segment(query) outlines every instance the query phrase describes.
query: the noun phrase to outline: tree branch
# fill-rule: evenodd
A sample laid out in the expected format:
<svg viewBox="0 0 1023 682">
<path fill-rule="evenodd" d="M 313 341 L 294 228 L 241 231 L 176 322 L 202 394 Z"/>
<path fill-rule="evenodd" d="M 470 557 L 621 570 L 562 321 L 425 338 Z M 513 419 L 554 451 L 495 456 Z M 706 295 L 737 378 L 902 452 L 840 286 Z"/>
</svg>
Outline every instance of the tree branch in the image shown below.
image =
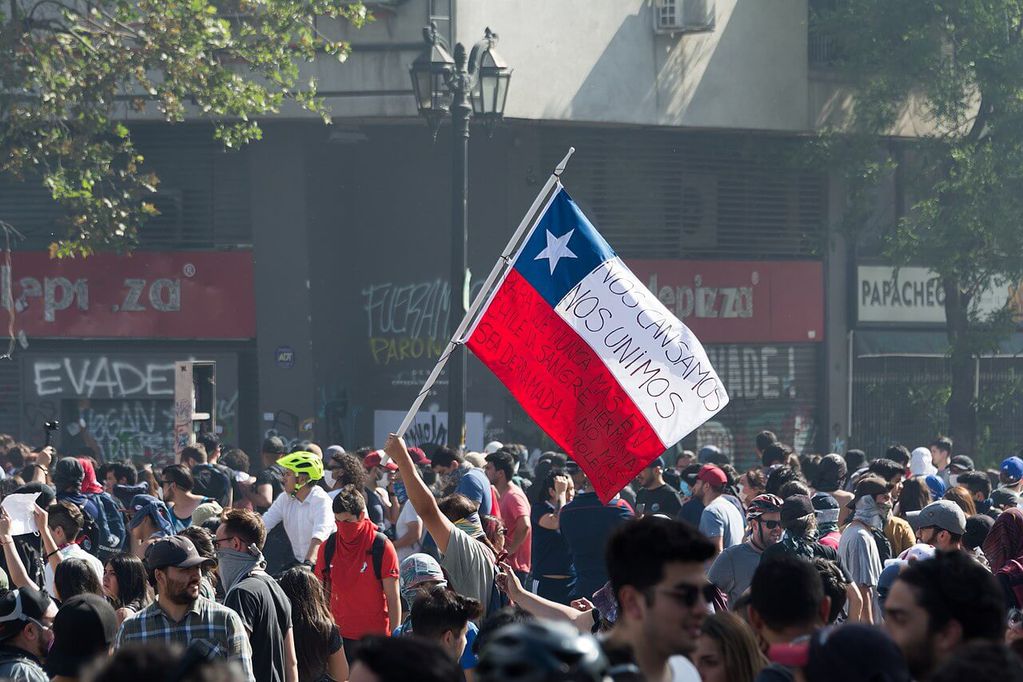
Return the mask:
<svg viewBox="0 0 1023 682">
<path fill-rule="evenodd" d="M 982 133 L 986 125 L 990 113 L 986 95 L 982 94 L 978 108 L 978 112 L 965 138 L 971 142 L 975 142 L 979 140 Z"/>
</svg>

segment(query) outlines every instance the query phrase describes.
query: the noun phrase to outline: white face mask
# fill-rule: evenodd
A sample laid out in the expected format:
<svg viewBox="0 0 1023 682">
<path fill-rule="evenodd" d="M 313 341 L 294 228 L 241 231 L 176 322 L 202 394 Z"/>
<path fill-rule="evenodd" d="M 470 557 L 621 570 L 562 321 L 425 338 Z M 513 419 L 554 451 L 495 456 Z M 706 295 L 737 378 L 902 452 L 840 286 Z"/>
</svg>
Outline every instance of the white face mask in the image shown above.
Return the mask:
<svg viewBox="0 0 1023 682">
<path fill-rule="evenodd" d="M 958 474 L 950 474 L 949 479 L 950 487 L 953 487 L 957 485 L 958 478 Z"/>
<path fill-rule="evenodd" d="M 324 472 L 323 479 L 325 483 L 328 488 L 334 488 L 335 480 L 333 471 L 329 469 L 325 469 Z"/>
</svg>

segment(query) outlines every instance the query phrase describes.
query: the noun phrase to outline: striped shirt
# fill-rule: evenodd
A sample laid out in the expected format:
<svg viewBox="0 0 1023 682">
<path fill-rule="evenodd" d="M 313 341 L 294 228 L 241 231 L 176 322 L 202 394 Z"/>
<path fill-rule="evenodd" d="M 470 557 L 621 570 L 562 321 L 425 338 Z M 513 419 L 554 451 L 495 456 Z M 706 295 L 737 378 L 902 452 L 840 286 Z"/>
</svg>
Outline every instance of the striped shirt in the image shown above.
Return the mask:
<svg viewBox="0 0 1023 682">
<path fill-rule="evenodd" d="M 242 621 L 236 612 L 213 601 L 199 597 L 181 621 L 175 623 L 156 602 L 124 621 L 118 630 L 115 642 L 115 649 L 134 643 L 156 641 L 179 644 L 186 647 L 194 640 L 205 640 L 213 653 L 228 660 L 238 662 L 247 680 L 254 681 L 250 643 Z"/>
</svg>

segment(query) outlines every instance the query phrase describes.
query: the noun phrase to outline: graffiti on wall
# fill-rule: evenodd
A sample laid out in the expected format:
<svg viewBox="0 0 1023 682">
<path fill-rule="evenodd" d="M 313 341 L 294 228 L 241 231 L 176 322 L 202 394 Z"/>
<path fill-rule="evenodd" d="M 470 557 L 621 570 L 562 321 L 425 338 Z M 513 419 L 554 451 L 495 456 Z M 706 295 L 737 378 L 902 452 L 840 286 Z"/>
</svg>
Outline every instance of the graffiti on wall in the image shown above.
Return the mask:
<svg viewBox="0 0 1023 682">
<path fill-rule="evenodd" d="M 755 452 L 753 440 L 760 430 L 772 430 L 783 442 L 793 445 L 797 452 L 812 452 L 817 432 L 814 348 L 807 346 L 776 345 L 722 346 L 708 345 L 706 349 L 709 358 L 730 395 L 731 403 L 719 414 L 696 431 L 696 446 L 715 445 L 733 458 L 738 468 L 754 465 Z"/>
<path fill-rule="evenodd" d="M 152 396 L 174 396 L 174 362 L 155 362 L 137 363 L 132 361 L 112 360 L 104 356 L 94 357 L 67 357 L 60 359 L 35 360 L 33 364 L 33 379 L 35 395 L 42 397 L 56 395 L 84 398 L 117 398 L 137 395 Z"/>
<path fill-rule="evenodd" d="M 367 323 L 367 334 L 369 349 L 374 363 L 378 365 L 389 365 L 409 360 L 436 360 L 443 351 L 446 331 L 449 327 L 449 307 L 450 285 L 440 278 L 426 281 L 405 284 L 387 283 L 373 284 L 362 290 Z"/>
<path fill-rule="evenodd" d="M 117 460 L 141 457 L 160 463 L 173 460 L 174 448 L 174 405 L 172 399 L 128 398 L 124 399 L 73 400 L 54 401 L 48 400 L 26 402 L 24 411 L 26 421 L 34 431 L 41 431 L 43 422 L 58 419 L 62 422 L 61 448 L 67 450 L 82 446 L 92 447 L 103 460 Z M 237 443 L 237 410 L 238 394 L 236 390 L 232 395 L 217 400 L 217 431 L 225 443 Z"/>
<path fill-rule="evenodd" d="M 64 356 L 40 356 L 27 361 L 24 369 L 26 393 L 22 420 L 31 438 L 42 438 L 43 422 L 59 419 L 62 424 L 58 444 L 66 451 L 89 446 L 102 459 L 144 458 L 157 464 L 173 460 L 175 412 L 174 397 L 174 361 L 165 357 L 146 357 L 130 354 L 70 355 Z M 235 360 L 229 356 L 220 356 L 216 430 L 225 443 L 236 444 L 238 436 L 238 397 Z"/>
<path fill-rule="evenodd" d="M 430 365 L 440 357 L 450 336 L 450 287 L 447 280 L 437 279 L 408 283 L 389 282 L 370 285 L 362 290 L 364 311 L 366 316 L 368 350 L 375 365 L 392 367 L 403 364 L 407 366 L 409 362 Z M 482 280 L 471 283 L 470 299 L 482 285 Z M 405 381 L 394 377 L 391 385 L 399 385 Z"/>
</svg>

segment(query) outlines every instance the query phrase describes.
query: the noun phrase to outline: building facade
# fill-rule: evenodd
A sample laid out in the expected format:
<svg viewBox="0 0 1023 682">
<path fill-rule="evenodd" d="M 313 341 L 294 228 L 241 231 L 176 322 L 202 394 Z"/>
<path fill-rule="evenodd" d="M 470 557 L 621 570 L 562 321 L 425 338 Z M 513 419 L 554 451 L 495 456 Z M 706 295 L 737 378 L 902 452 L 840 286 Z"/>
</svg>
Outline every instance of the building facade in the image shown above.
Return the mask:
<svg viewBox="0 0 1023 682">
<path fill-rule="evenodd" d="M 464 0 L 409 0 L 369 5 L 377 20 L 357 32 L 325 25 L 353 43 L 347 64 L 325 59 L 305 67 L 333 109 L 334 126 L 293 111 L 264 122 L 264 139 L 237 153 L 220 151 L 202 121 L 171 127 L 139 117 L 133 123 L 140 147 L 163 181 L 156 201 L 162 215 L 144 229 L 138 272 L 118 266 L 53 264 L 40 255 L 56 229 L 46 199 L 12 186 L 0 190 L 0 211 L 30 236 L 13 256 L 14 299 L 24 300 L 25 344 L 0 366 L 0 429 L 38 440 L 47 417 L 62 419 L 62 437 L 77 442 L 68 429 L 100 432 L 102 456 L 146 455 L 159 449 L 160 415 L 172 407 L 158 380 L 140 380 L 174 359 L 216 359 L 224 437 L 253 453 L 266 433 L 353 447 L 376 444 L 397 425 L 449 337 L 451 138 L 445 125 L 435 139 L 416 111 L 407 69 L 423 47 L 421 28 L 432 21 L 449 42 L 474 43 L 488 26 L 500 34 L 499 51 L 514 69 L 503 123 L 492 130 L 474 126 L 470 143 L 469 263 L 477 287 L 556 162 L 572 147 L 578 149 L 563 177 L 566 188 L 627 263 L 703 342 L 733 402 L 686 443 L 715 443 L 746 464 L 752 459 L 752 435 L 767 427 L 802 450 L 829 450 L 848 441 L 851 256 L 834 229 L 842 189 L 798 160 L 807 135 L 837 111 L 835 87 L 811 69 L 806 0 L 759 3 L 730 0 L 647 0 L 479 2 Z M 467 445 L 475 449 L 492 439 L 541 445 L 544 439 L 483 365 L 469 359 Z M 446 382 L 440 381 L 409 435 L 420 444 L 447 442 Z M 118 367 L 134 384 L 120 385 L 99 366 Z M 75 284 L 89 279 L 88 307 Z"/>
</svg>

